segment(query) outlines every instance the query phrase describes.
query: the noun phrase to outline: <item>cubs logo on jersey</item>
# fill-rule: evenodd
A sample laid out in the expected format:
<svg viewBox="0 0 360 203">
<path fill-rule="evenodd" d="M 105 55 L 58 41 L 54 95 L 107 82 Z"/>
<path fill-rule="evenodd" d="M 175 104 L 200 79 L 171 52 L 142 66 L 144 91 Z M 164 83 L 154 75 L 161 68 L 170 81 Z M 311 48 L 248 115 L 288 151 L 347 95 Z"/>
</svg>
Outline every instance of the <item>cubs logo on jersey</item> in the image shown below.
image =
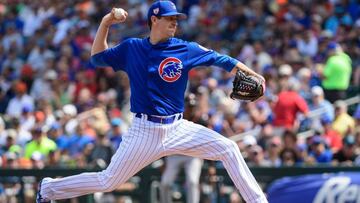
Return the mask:
<svg viewBox="0 0 360 203">
<path fill-rule="evenodd" d="M 158 71 L 160 76 L 164 81 L 169 82 L 174 82 L 180 78 L 182 73 L 181 69 L 183 69 L 183 67 L 182 63 L 178 58 L 172 57 L 168 57 L 161 62 L 158 68 Z"/>
</svg>

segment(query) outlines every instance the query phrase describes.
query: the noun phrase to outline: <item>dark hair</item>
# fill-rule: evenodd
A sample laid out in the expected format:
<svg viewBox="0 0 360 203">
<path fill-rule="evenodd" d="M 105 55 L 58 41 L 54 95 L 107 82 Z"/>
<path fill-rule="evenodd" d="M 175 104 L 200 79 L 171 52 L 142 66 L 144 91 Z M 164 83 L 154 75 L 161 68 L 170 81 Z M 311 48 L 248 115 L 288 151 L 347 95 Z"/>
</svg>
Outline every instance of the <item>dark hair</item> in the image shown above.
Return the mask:
<svg viewBox="0 0 360 203">
<path fill-rule="evenodd" d="M 285 137 L 289 137 L 295 142 L 297 142 L 297 136 L 295 132 L 291 130 L 285 130 L 285 132 L 283 134 L 283 139 Z"/>
<path fill-rule="evenodd" d="M 285 155 L 286 153 L 290 153 L 294 161 L 297 162 L 298 160 L 298 156 L 295 150 L 294 149 L 287 148 L 283 149 L 280 153 L 280 158 L 283 162 L 284 161 Z"/>
<path fill-rule="evenodd" d="M 148 24 L 150 31 L 152 27 L 151 16 L 150 17 L 148 20 Z M 159 19 L 161 19 L 161 16 L 154 16 L 157 17 Z"/>
</svg>

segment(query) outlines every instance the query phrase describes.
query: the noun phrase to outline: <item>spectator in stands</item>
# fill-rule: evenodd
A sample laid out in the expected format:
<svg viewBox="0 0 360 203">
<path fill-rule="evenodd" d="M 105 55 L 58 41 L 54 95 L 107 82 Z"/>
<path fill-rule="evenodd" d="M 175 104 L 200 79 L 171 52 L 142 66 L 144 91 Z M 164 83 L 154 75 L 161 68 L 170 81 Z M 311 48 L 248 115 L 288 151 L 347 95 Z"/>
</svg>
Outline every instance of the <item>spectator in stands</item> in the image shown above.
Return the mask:
<svg viewBox="0 0 360 203">
<path fill-rule="evenodd" d="M 335 109 L 335 119 L 332 126 L 335 131 L 336 131 L 343 137 L 354 132 L 355 126 L 355 122 L 353 118 L 348 114 L 347 109 L 348 111 L 347 105 L 344 101 L 340 100 L 339 100 L 334 103 Z"/>
<path fill-rule="evenodd" d="M 58 78 L 58 74 L 55 70 L 51 69 L 53 67 L 48 67 L 49 69 L 38 73 L 39 77 L 36 77 L 32 86 L 30 94 L 34 99 L 43 99 L 49 101 L 54 98 L 53 88 L 53 84 L 55 83 Z"/>
<path fill-rule="evenodd" d="M 295 150 L 290 148 L 284 148 L 280 153 L 280 157 L 282 166 L 294 166 L 298 161 L 298 159 L 297 154 Z"/>
<path fill-rule="evenodd" d="M 245 160 L 248 161 L 251 159 L 251 150 L 253 146 L 257 145 L 257 141 L 255 137 L 251 135 L 248 135 L 244 136 L 239 144 L 240 146 L 240 148 Z"/>
<path fill-rule="evenodd" d="M 32 111 L 31 107 L 25 106 L 24 106 L 22 110 L 22 113 L 19 119 L 20 123 L 22 129 L 29 131 L 30 130 L 34 127 L 35 123 L 35 117 Z"/>
<path fill-rule="evenodd" d="M 312 103 L 309 105 L 309 109 L 312 111 L 318 110 L 322 108 L 323 112 L 320 116 L 320 119 L 313 119 L 312 126 L 314 128 L 321 128 L 321 125 L 320 120 L 326 117 L 326 119 L 328 119 L 331 121 L 333 121 L 335 116 L 334 115 L 334 108 L 330 102 L 325 99 L 323 89 L 319 86 L 315 86 L 311 88 L 312 99 Z"/>
<path fill-rule="evenodd" d="M 28 143 L 25 146 L 25 151 L 24 156 L 29 159 L 30 159 L 35 152 L 41 152 L 39 153 L 43 156 L 47 156 L 49 153 L 49 152 L 57 149 L 56 143 L 47 137 L 46 132 L 40 127 L 35 127 L 31 132 L 32 136 L 32 140 Z"/>
<path fill-rule="evenodd" d="M 308 155 L 308 159 L 304 161 L 309 164 L 324 163 L 330 163 L 332 159 L 333 155 L 333 153 L 329 150 L 327 148 L 325 140 L 320 136 L 316 135 L 312 137 L 311 142 L 310 150 Z"/>
<path fill-rule="evenodd" d="M 218 189 L 221 188 L 222 184 L 220 177 L 217 174 L 217 170 L 215 166 L 211 165 L 210 164 L 207 170 L 207 173 L 203 175 L 204 177 L 203 181 L 204 180 L 201 184 L 202 192 L 203 196 L 200 198 L 205 202 L 209 202 L 211 203 L 216 202 L 221 198 L 222 194 L 217 193 Z"/>
<path fill-rule="evenodd" d="M 291 69 L 289 70 L 283 70 L 283 72 L 280 76 L 281 91 L 278 95 L 278 98 L 275 104 L 273 109 L 274 113 L 274 119 L 273 123 L 278 129 L 282 129 L 297 130 L 299 124 L 296 119 L 298 113 L 302 113 L 306 116 L 308 112 L 308 107 L 306 102 L 297 92 L 297 83 L 291 79 L 289 73 Z M 284 69 L 284 67 L 281 68 Z"/>
<path fill-rule="evenodd" d="M 314 57 L 318 51 L 318 41 L 312 30 L 305 30 L 304 32 L 303 30 L 301 37 L 297 42 L 297 47 L 299 51 L 302 56 Z"/>
<path fill-rule="evenodd" d="M 49 42 L 46 41 L 45 38 L 38 38 L 35 43 L 37 43 L 35 45 L 30 52 L 28 57 L 27 59 L 27 63 L 32 65 L 33 68 L 36 73 L 41 73 L 45 72 L 47 68 L 50 69 L 53 67 L 47 67 L 48 61 L 49 60 L 54 60 L 55 54 L 53 50 L 51 50 Z"/>
<path fill-rule="evenodd" d="M 343 147 L 341 150 L 334 154 L 332 163 L 335 165 L 339 165 L 350 166 L 354 165 L 354 162 L 357 156 L 355 153 L 355 140 L 354 136 L 350 135 L 349 135 L 343 138 Z"/>
<path fill-rule="evenodd" d="M 69 145 L 69 136 L 65 134 L 64 134 L 62 126 L 58 123 L 55 123 L 51 125 L 49 130 L 48 133 L 48 137 L 56 143 L 57 147 L 57 149 L 62 151 L 68 149 Z"/>
<path fill-rule="evenodd" d="M 31 133 L 27 130 L 23 129 L 18 118 L 13 118 L 10 123 L 13 129 L 15 129 L 17 133 L 16 142 L 16 144 L 21 145 L 19 146 L 24 147 L 32 138 L 32 137 Z"/>
<path fill-rule="evenodd" d="M 279 137 L 275 136 L 276 137 L 272 137 L 267 144 L 266 148 L 267 150 L 266 152 L 265 159 L 269 162 L 269 166 L 273 167 L 277 167 L 281 166 L 280 152 L 282 148 L 282 145 L 281 140 Z"/>
<path fill-rule="evenodd" d="M 4 48 L 6 52 L 10 52 L 12 48 L 13 49 L 18 50 L 22 50 L 23 46 L 23 43 L 24 39 L 16 28 L 16 25 L 12 23 L 8 23 L 5 25 L 5 29 L 6 29 L 4 37 L 2 38 L 2 42 L 1 44 Z"/>
<path fill-rule="evenodd" d="M 106 167 L 110 162 L 111 158 L 115 151 L 114 151 L 112 147 L 109 139 L 106 135 L 102 133 L 98 133 L 94 144 L 91 143 L 92 147 L 87 158 L 87 160 L 90 166 L 93 166 L 102 168 L 106 168 Z"/>
<path fill-rule="evenodd" d="M 8 104 L 10 100 L 9 95 L 6 94 L 7 92 L 3 90 L 3 89 L 0 85 L 0 113 L 3 114 L 4 114 L 7 108 Z M 0 81 L 2 80 L 0 75 Z"/>
<path fill-rule="evenodd" d="M 4 187 L 4 190 L 6 198 L 5 202 L 16 202 L 17 197 L 20 193 L 21 189 L 21 183 L 20 177 L 14 176 L 7 176 L 9 177 L 4 176 L 6 177 L 1 177 L 1 179 L 0 180 Z M 19 165 L 18 160 L 19 157 L 13 152 L 8 152 L 5 154 L 5 158 L 6 162 L 5 167 L 8 169 L 18 169 Z"/>
<path fill-rule="evenodd" d="M 6 140 L 4 144 L 1 148 L 0 151 L 0 155 L 5 154 L 8 152 L 13 152 L 18 154 L 16 155 L 20 155 L 22 151 L 22 148 L 18 145 L 16 144 L 17 134 L 16 130 L 12 129 L 8 129 L 6 132 Z"/>
<path fill-rule="evenodd" d="M 52 152 L 51 150 L 45 160 L 44 167 L 47 168 L 55 168 L 64 167 L 62 166 L 61 165 L 60 158 L 61 154 L 61 151 L 59 150 L 53 150 Z"/>
<path fill-rule="evenodd" d="M 259 145 L 255 145 L 251 147 L 249 157 L 248 165 L 251 166 L 258 166 L 269 167 L 271 163 L 267 160 L 265 158 L 264 151 Z"/>
<path fill-rule="evenodd" d="M 310 104 L 311 103 L 312 95 L 311 89 L 314 85 L 312 80 L 313 80 L 312 76 L 311 69 L 306 67 L 302 67 L 297 73 L 296 75 L 299 82 L 300 87 L 299 88 L 299 93 L 306 101 L 306 102 Z"/>
<path fill-rule="evenodd" d="M 84 127 L 80 125 L 79 124 L 76 128 L 76 132 L 69 137 L 69 144 L 67 149 L 69 152 L 70 156 L 75 157 L 80 156 L 87 145 L 94 142 L 94 139 L 88 135 L 84 133 Z"/>
<path fill-rule="evenodd" d="M 214 109 L 219 105 L 222 98 L 226 97 L 226 96 L 225 92 L 221 89 L 218 88 L 218 81 L 214 78 L 209 78 L 207 82 L 207 86 L 209 91 L 209 107 L 210 109 Z"/>
<path fill-rule="evenodd" d="M 267 123 L 263 125 L 260 132 L 259 133 L 258 138 L 257 136 L 257 141 L 258 145 L 265 149 L 267 148 L 267 145 L 268 143 L 274 135 L 273 132 L 273 126 L 271 124 Z"/>
<path fill-rule="evenodd" d="M 332 151 L 334 153 L 338 152 L 342 147 L 343 145 L 342 138 L 340 134 L 332 128 L 332 122 L 329 117 L 324 117 L 321 119 L 321 123 L 323 127 L 323 131 L 320 133 L 325 140 L 328 145 Z"/>
<path fill-rule="evenodd" d="M 256 41 L 253 46 L 254 48 L 255 53 L 256 57 L 255 59 L 259 66 L 260 70 L 254 70 L 260 73 L 262 73 L 266 66 L 269 66 L 273 64 L 273 61 L 269 53 L 266 52 L 263 47 L 263 43 L 260 41 Z"/>
<path fill-rule="evenodd" d="M 27 94 L 27 88 L 26 84 L 20 81 L 17 82 L 13 84 L 15 85 L 13 86 L 15 93 L 15 97 L 14 97 L 11 99 L 10 99 L 6 112 L 7 115 L 14 117 L 19 117 L 21 114 L 24 107 L 27 107 L 33 110 L 34 108 L 34 101 L 32 97 Z"/>
<path fill-rule="evenodd" d="M 75 133 L 77 127 L 79 123 L 76 117 L 78 113 L 77 109 L 76 108 L 73 104 L 67 104 L 62 107 L 63 116 L 61 116 L 61 122 L 64 123 L 64 129 L 66 134 L 70 135 L 74 133 Z"/>
<path fill-rule="evenodd" d="M 119 146 L 122 141 L 122 135 L 123 135 L 121 127 L 122 123 L 122 120 L 119 118 L 113 118 L 111 121 L 111 128 L 107 135 L 110 140 L 111 144 L 112 147 L 115 152 L 117 150 Z"/>
<path fill-rule="evenodd" d="M 352 73 L 351 58 L 345 53 L 343 51 L 339 44 L 335 42 L 330 42 L 327 48 L 328 54 L 328 58 L 324 69 L 322 73 L 323 78 L 322 85 L 325 91 L 325 98 L 332 103 L 338 100 L 346 98 L 346 91 L 349 87 L 351 74 Z"/>
<path fill-rule="evenodd" d="M 284 148 L 294 149 L 296 150 L 298 146 L 296 133 L 293 132 L 295 131 L 288 130 L 284 132 L 282 136 L 283 141 L 284 145 L 283 143 Z"/>
</svg>

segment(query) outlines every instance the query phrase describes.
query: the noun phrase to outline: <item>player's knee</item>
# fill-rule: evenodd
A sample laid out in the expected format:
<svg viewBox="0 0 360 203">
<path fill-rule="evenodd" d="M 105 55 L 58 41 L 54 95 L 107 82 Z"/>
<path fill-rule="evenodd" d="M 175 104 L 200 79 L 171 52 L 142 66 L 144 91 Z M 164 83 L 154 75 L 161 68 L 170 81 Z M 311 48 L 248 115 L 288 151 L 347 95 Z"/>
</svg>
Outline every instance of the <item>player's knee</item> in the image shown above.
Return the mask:
<svg viewBox="0 0 360 203">
<path fill-rule="evenodd" d="M 102 176 L 101 179 L 102 180 L 100 186 L 99 190 L 101 191 L 99 192 L 110 192 L 116 189 L 117 185 L 118 185 L 117 181 L 114 181 L 114 179 L 115 177 L 107 175 L 104 175 L 104 173 L 100 172 Z"/>
<path fill-rule="evenodd" d="M 231 140 L 227 140 L 224 144 L 225 153 L 222 155 L 224 155 L 223 158 L 231 158 L 236 154 L 239 149 L 237 144 L 233 141 Z"/>
<path fill-rule="evenodd" d="M 108 181 L 104 182 L 101 186 L 100 190 L 102 191 L 100 192 L 110 192 L 116 189 L 117 184 L 111 182 L 111 181 Z"/>
</svg>

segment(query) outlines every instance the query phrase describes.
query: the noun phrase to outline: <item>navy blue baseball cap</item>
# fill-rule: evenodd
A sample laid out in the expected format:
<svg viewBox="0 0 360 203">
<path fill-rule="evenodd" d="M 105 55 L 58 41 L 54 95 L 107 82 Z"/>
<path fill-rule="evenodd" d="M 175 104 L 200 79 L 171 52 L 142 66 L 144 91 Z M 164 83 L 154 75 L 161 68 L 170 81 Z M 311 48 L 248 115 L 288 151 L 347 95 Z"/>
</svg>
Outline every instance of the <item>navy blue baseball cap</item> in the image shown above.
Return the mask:
<svg viewBox="0 0 360 203">
<path fill-rule="evenodd" d="M 150 20 L 152 15 L 153 16 L 159 17 L 166 16 L 178 16 L 180 20 L 181 19 L 185 19 L 187 18 L 186 14 L 178 12 L 176 6 L 173 2 L 166 0 L 162 0 L 164 1 L 157 1 L 153 3 L 150 7 L 148 11 L 148 20 Z"/>
</svg>

